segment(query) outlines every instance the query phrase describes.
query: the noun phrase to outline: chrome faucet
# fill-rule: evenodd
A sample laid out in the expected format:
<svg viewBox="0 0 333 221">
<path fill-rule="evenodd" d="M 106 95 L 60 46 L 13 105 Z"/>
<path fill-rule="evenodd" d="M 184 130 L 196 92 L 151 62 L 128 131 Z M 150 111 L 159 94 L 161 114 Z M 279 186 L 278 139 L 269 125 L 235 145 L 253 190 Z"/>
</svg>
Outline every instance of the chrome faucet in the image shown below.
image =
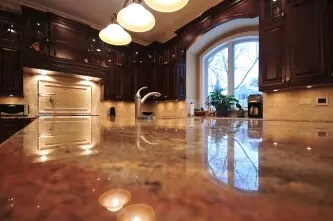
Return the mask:
<svg viewBox="0 0 333 221">
<path fill-rule="evenodd" d="M 161 93 L 157 92 L 153 92 L 149 93 L 146 95 L 141 99 L 140 91 L 149 87 L 146 86 L 141 88 L 137 91 L 137 92 L 135 96 L 135 119 L 138 119 L 141 115 L 141 107 L 148 98 L 152 96 L 159 97 L 161 96 Z"/>
</svg>

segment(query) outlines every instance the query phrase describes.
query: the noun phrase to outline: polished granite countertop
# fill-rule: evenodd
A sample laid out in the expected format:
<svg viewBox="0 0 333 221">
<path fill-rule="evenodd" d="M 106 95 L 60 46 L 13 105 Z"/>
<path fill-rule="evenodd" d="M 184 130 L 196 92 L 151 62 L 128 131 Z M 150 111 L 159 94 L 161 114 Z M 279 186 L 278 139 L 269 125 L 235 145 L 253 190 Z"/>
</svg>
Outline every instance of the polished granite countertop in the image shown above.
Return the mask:
<svg viewBox="0 0 333 221">
<path fill-rule="evenodd" d="M 109 119 L 101 117 L 40 117 L 0 146 L 0 221 L 110 221 L 114 220 L 143 221 L 153 220 L 160 221 L 234 221 L 242 220 L 285 221 L 333 221 L 333 123 L 290 122 L 238 119 L 201 119 L 195 118 L 173 119 L 158 119 L 151 121 L 136 121 L 132 119 L 121 118 Z M 110 190 L 108 197 L 104 202 L 100 196 Z M 126 200 L 122 200 L 125 195 L 111 195 L 117 191 L 126 195 Z"/>
</svg>

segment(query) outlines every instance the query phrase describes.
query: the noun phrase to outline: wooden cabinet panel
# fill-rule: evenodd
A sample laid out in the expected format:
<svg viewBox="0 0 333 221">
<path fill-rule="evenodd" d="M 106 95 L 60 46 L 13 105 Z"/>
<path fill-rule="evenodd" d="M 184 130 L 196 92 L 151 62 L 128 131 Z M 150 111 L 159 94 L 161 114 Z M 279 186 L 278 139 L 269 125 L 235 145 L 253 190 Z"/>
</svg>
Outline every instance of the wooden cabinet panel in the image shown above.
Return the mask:
<svg viewBox="0 0 333 221">
<path fill-rule="evenodd" d="M 79 50 L 74 48 L 68 47 L 64 47 L 63 45 L 57 44 L 52 44 L 50 49 L 51 51 L 51 55 L 60 58 L 74 60 L 79 61 L 83 63 L 88 61 L 90 62 L 94 59 L 89 56 L 87 52 Z M 97 63 L 97 59 L 96 57 L 96 61 L 91 63 Z"/>
<path fill-rule="evenodd" d="M 0 70 L 0 94 L 5 95 L 22 95 L 23 88 L 22 71 L 20 65 L 19 58 L 19 54 L 18 50 L 14 49 L 5 48 L 1 48 L 0 57 L 1 61 Z"/>
<path fill-rule="evenodd" d="M 328 21 L 329 28 L 329 32 L 330 40 L 329 38 L 330 44 L 330 70 L 329 72 L 331 76 L 331 81 L 333 78 L 333 1 L 329 1 L 328 9 L 328 13 L 329 17 L 327 21 Z"/>
<path fill-rule="evenodd" d="M 282 87 L 285 82 L 285 56 L 284 52 L 285 42 L 285 29 L 283 13 L 283 5 L 281 0 L 276 1 L 266 0 L 261 0 L 260 3 L 261 13 L 260 11 L 259 33 L 260 37 L 259 46 L 260 57 L 259 58 L 259 86 L 260 90 L 270 90 Z"/>
<path fill-rule="evenodd" d="M 122 77 L 121 80 L 121 99 L 127 101 L 134 101 L 134 95 L 136 95 L 132 93 L 131 86 L 131 71 L 126 67 L 121 67 L 117 70 L 119 70 L 119 75 L 120 73 Z"/>
<path fill-rule="evenodd" d="M 113 67 L 115 68 L 111 68 L 108 77 L 105 79 L 104 84 L 104 99 L 102 100 L 116 100 L 120 99 L 121 91 L 121 74 L 117 71 L 117 67 Z"/>
<path fill-rule="evenodd" d="M 89 28 L 89 26 L 60 17 L 55 15 L 51 15 L 51 16 L 50 38 L 52 43 L 60 43 L 65 44 L 71 47 L 80 48 L 84 47 L 85 49 L 87 46 L 87 40 Z"/>
<path fill-rule="evenodd" d="M 132 64 L 131 67 L 131 94 L 133 98 L 137 91 L 137 90 L 143 87 L 147 86 L 150 92 L 150 75 L 149 66 L 145 64 Z M 146 93 L 147 95 L 148 90 L 144 90 L 146 91 L 142 91 L 141 96 L 144 96 Z"/>
<path fill-rule="evenodd" d="M 284 81 L 284 70 L 283 41 L 283 25 L 277 24 L 276 26 L 268 27 L 263 27 L 260 31 L 260 57 L 259 61 L 260 67 L 260 78 L 259 80 L 260 88 L 267 87 L 283 85 Z"/>
<path fill-rule="evenodd" d="M 17 46 L 19 42 L 20 38 L 20 29 L 18 26 L 18 25 L 11 23 L 2 23 L 1 26 L 1 45 L 6 46 Z"/>
<path fill-rule="evenodd" d="M 21 39 L 22 28 L 20 16 L 19 15 L 4 11 L 0 11 L 0 38 L 1 36 L 0 42 L 0 46 L 5 47 L 17 48 L 19 47 L 19 43 Z"/>
<path fill-rule="evenodd" d="M 36 10 L 28 7 L 22 6 L 22 14 L 24 22 L 23 33 L 23 39 L 22 44 L 21 44 L 24 49 L 31 49 L 32 51 L 32 46 L 35 42 L 39 42 L 40 51 L 39 53 L 47 55 L 49 55 L 49 24 L 50 22 L 49 17 L 49 13 Z"/>
<path fill-rule="evenodd" d="M 296 0 L 294 1 L 286 1 L 286 25 L 287 29 L 286 31 L 288 43 L 288 60 L 286 74 L 286 81 L 292 84 L 297 85 L 312 84 L 329 82 L 330 77 L 327 68 L 328 49 L 328 37 L 328 27 L 325 26 L 327 17 L 327 0 Z"/>
<path fill-rule="evenodd" d="M 186 64 L 184 63 L 178 63 L 177 66 L 176 82 L 176 86 L 174 90 L 175 92 L 176 90 L 176 98 L 179 99 L 184 100 L 186 97 Z"/>
<path fill-rule="evenodd" d="M 124 67 L 114 66 L 110 68 L 109 76 L 105 79 L 103 87 L 104 95 L 103 97 L 102 95 L 102 100 L 108 100 L 127 101 L 133 101 L 134 94 L 133 96 L 131 96 L 130 73 L 127 68 Z"/>
</svg>

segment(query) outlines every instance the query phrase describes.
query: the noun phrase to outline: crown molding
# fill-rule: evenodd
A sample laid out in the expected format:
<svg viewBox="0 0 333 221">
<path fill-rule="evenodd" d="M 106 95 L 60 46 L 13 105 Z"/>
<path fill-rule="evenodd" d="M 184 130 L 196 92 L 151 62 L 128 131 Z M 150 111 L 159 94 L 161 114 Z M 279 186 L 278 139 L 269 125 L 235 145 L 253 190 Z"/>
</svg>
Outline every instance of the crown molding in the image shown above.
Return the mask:
<svg viewBox="0 0 333 221">
<path fill-rule="evenodd" d="M 21 13 L 21 9 L 20 5 L 9 0 L 1 0 L 0 5 L 0 10 L 9 11 L 15 13 Z"/>
</svg>

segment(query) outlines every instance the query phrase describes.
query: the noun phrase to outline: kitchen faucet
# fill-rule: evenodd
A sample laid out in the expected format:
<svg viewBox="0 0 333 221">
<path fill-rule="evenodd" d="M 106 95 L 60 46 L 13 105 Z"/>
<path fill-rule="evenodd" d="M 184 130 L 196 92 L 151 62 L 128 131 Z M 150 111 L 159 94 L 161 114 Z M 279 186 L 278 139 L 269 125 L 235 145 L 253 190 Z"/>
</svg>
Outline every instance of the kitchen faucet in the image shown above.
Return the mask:
<svg viewBox="0 0 333 221">
<path fill-rule="evenodd" d="M 141 115 L 141 107 L 148 98 L 152 96 L 159 97 L 161 96 L 161 93 L 157 92 L 151 92 L 146 95 L 141 99 L 140 91 L 149 87 L 146 86 L 141 88 L 140 88 L 137 92 L 135 96 L 135 119 L 139 119 L 139 118 Z"/>
</svg>

